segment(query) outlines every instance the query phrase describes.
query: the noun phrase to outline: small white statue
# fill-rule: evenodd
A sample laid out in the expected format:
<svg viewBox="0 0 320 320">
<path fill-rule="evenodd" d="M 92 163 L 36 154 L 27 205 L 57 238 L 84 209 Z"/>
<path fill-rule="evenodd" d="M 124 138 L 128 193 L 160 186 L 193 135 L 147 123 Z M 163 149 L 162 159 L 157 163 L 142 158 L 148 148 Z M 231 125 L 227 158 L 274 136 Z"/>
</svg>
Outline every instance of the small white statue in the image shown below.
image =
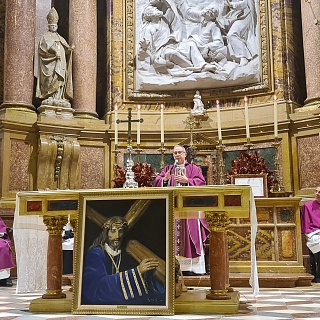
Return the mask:
<svg viewBox="0 0 320 320">
<path fill-rule="evenodd" d="M 205 113 L 204 105 L 201 99 L 203 99 L 202 98 L 199 91 L 197 90 L 195 94 L 193 99 L 194 105 L 193 109 L 191 110 L 191 114 L 196 114 L 201 115 Z"/>
</svg>

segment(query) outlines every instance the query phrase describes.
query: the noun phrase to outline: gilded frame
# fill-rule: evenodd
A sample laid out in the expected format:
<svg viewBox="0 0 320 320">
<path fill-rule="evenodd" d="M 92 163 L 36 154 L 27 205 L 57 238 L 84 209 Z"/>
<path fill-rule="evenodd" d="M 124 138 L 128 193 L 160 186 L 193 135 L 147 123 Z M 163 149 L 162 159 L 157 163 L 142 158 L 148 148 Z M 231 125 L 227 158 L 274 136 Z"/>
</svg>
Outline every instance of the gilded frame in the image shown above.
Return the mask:
<svg viewBox="0 0 320 320">
<path fill-rule="evenodd" d="M 273 92 L 274 88 L 273 75 L 272 39 L 271 38 L 272 31 L 271 26 L 271 12 L 269 0 L 256 0 L 257 6 L 257 23 L 259 35 L 260 55 L 260 81 L 250 84 L 230 85 L 225 87 L 221 87 L 206 89 L 201 89 L 202 95 L 216 99 L 217 96 L 237 96 L 240 94 L 251 95 L 253 94 Z M 190 93 L 190 88 L 187 90 L 178 90 L 166 91 L 162 89 L 150 91 L 137 90 L 136 85 L 136 47 L 138 41 L 135 36 L 136 30 L 136 13 L 138 0 L 126 0 L 124 7 L 124 44 L 124 55 L 125 59 L 124 64 L 125 89 L 124 87 L 125 97 L 129 100 L 146 100 L 150 101 L 162 99 L 171 100 L 179 98 L 189 98 L 193 96 L 194 92 Z M 199 89 L 197 86 L 193 89 Z"/>
<path fill-rule="evenodd" d="M 255 198 L 264 198 L 268 197 L 267 176 L 267 174 L 237 174 L 231 176 L 231 183 L 237 185 L 250 185 L 252 189 L 253 194 Z"/>
<path fill-rule="evenodd" d="M 162 189 L 157 190 L 137 189 L 115 189 L 102 192 L 87 192 L 81 193 L 79 201 L 78 235 L 76 241 L 75 265 L 74 272 L 74 292 L 72 304 L 72 314 L 128 314 L 151 315 L 174 315 L 174 270 L 175 266 L 174 259 L 173 236 L 173 191 Z M 120 261 L 118 266 L 120 270 L 107 277 L 119 277 L 116 281 L 109 284 L 106 275 L 108 262 L 113 269 L 111 259 L 99 246 L 100 254 L 97 259 L 84 259 L 93 241 L 100 233 L 105 222 L 113 216 L 125 217 L 128 224 L 128 228 L 123 239 Z M 160 264 L 148 279 L 163 284 L 158 291 L 159 295 L 152 295 L 154 291 L 149 282 L 145 281 L 146 287 L 140 279 L 141 273 L 134 267 L 122 266 L 128 254 L 134 257 L 136 265 L 146 257 L 158 257 Z M 98 273 L 97 284 L 101 283 L 101 275 L 105 276 L 102 294 L 108 298 L 121 296 L 119 303 L 100 300 L 96 303 L 98 295 L 90 302 L 85 298 L 92 299 L 91 294 L 86 294 L 87 290 L 96 292 L 98 287 L 91 287 L 86 284 L 94 283 L 91 277 L 89 283 L 84 277 L 88 275 L 88 269 L 94 270 L 93 277 Z M 104 255 L 109 261 L 105 260 L 103 273 L 99 273 L 99 264 L 95 270 L 93 261 L 98 260 L 102 263 Z M 107 284 L 110 285 L 110 294 L 105 295 Z M 164 289 L 164 294 L 160 289 Z"/>
</svg>

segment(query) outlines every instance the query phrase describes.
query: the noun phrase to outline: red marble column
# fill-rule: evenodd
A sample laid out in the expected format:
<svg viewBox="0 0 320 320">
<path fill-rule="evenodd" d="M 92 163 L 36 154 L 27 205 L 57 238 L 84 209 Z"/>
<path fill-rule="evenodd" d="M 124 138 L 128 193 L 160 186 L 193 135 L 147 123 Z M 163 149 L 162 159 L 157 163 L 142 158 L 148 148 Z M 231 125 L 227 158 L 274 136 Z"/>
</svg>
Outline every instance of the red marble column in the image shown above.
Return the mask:
<svg viewBox="0 0 320 320">
<path fill-rule="evenodd" d="M 20 1 L 14 0 L 6 1 L 5 30 L 4 53 L 4 93 L 3 102 L 0 109 L 11 108 L 19 108 L 26 111 L 33 111 L 36 109 L 32 104 L 34 79 L 33 72 L 34 45 L 36 17 L 36 0 Z"/>
<path fill-rule="evenodd" d="M 75 49 L 73 55 L 73 73 L 74 95 L 72 106 L 75 111 L 74 116 L 84 118 L 98 118 L 96 111 L 96 86 L 97 64 L 97 9 L 95 0 L 70 0 L 69 23 L 69 45 L 75 45 Z"/>
<path fill-rule="evenodd" d="M 305 68 L 306 80 L 307 98 L 305 102 L 305 106 L 312 106 L 319 107 L 320 103 L 320 88 L 318 84 L 320 80 L 320 65 L 318 62 L 320 58 L 318 45 L 320 41 L 320 1 L 314 0 L 301 0 L 302 24 L 303 40 L 304 52 Z"/>
<path fill-rule="evenodd" d="M 47 226 L 47 230 L 49 234 L 48 244 L 47 265 L 47 286 L 46 293 L 41 297 L 44 299 L 56 299 L 65 298 L 66 294 L 62 292 L 62 269 L 63 265 L 62 254 L 62 237 L 63 227 L 68 223 L 68 217 L 64 216 L 44 216 L 43 219 L 45 225 Z"/>
<path fill-rule="evenodd" d="M 226 229 L 230 223 L 227 214 L 224 212 L 205 212 L 205 216 L 208 223 L 211 231 L 210 236 L 210 272 L 211 288 L 210 292 L 206 296 L 207 299 L 216 300 L 226 300 L 231 299 L 231 296 L 228 294 L 227 285 L 229 277 L 229 265 L 228 261 L 227 240 L 227 236 Z"/>
</svg>

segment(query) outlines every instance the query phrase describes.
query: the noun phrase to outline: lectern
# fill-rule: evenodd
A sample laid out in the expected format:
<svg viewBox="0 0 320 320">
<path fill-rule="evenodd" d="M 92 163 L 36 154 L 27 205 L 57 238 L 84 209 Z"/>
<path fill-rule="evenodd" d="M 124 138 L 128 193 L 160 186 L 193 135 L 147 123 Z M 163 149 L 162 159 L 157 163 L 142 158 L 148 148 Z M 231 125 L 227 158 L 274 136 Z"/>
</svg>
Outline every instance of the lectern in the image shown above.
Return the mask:
<svg viewBox="0 0 320 320">
<path fill-rule="evenodd" d="M 222 186 L 206 186 L 165 188 L 173 193 L 173 205 L 174 219 L 181 219 L 205 217 L 211 230 L 210 239 L 210 267 L 211 289 L 199 295 L 187 292 L 175 299 L 175 313 L 237 313 L 239 305 L 239 294 L 229 287 L 228 272 L 229 268 L 227 236 L 226 231 L 229 225 L 229 218 L 250 218 L 251 186 L 224 185 Z M 68 191 L 64 190 L 54 191 L 45 191 L 23 192 L 18 193 L 19 203 L 19 215 L 34 215 L 43 216 L 43 220 L 49 234 L 48 247 L 47 293 L 37 303 L 31 302 L 30 311 L 65 312 L 71 309 L 71 304 L 58 302 L 67 298 L 61 287 L 62 282 L 61 243 L 61 233 L 69 215 L 72 226 L 76 229 L 76 223 L 79 216 L 79 198 L 89 192 L 90 194 L 115 193 L 125 196 L 130 192 L 136 192 L 138 197 L 141 189 L 130 190 L 126 189 L 98 189 L 93 190 L 78 190 Z M 142 192 L 153 194 L 158 192 L 160 188 L 144 188 Z"/>
</svg>

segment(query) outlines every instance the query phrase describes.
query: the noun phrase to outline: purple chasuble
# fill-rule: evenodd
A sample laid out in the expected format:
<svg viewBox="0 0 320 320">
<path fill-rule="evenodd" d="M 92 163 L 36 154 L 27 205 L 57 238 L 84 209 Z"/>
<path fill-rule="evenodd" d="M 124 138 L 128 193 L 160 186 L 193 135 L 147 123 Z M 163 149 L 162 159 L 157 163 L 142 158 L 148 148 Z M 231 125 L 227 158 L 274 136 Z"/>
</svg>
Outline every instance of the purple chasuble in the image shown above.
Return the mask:
<svg viewBox="0 0 320 320">
<path fill-rule="evenodd" d="M 182 219 L 175 220 L 175 252 L 177 256 L 183 256 L 187 258 L 195 258 L 201 256 L 201 249 L 210 232 L 208 225 L 205 219 L 201 218 L 201 219 Z M 186 175 L 188 178 L 188 186 L 200 186 L 206 184 L 205 179 L 200 168 L 195 165 L 189 164 L 186 160 L 185 165 L 186 171 Z M 174 165 L 169 165 L 162 170 L 160 174 L 156 177 L 155 182 L 155 187 L 163 187 L 163 178 L 168 170 L 171 172 L 171 178 L 168 186 L 174 186 Z M 198 220 L 199 220 L 200 224 L 200 236 L 199 233 L 199 229 Z"/>
<path fill-rule="evenodd" d="M 9 268 L 13 268 L 15 264 L 14 263 L 10 246 L 11 242 L 7 233 L 7 228 L 3 220 L 0 217 L 0 233 L 4 233 L 3 237 L 0 236 L 0 270 L 6 269 Z"/>
<path fill-rule="evenodd" d="M 320 230 L 320 203 L 319 203 L 315 200 L 308 202 L 303 205 L 301 213 L 301 231 L 304 235 L 305 234 L 311 233 L 317 230 Z"/>
</svg>

